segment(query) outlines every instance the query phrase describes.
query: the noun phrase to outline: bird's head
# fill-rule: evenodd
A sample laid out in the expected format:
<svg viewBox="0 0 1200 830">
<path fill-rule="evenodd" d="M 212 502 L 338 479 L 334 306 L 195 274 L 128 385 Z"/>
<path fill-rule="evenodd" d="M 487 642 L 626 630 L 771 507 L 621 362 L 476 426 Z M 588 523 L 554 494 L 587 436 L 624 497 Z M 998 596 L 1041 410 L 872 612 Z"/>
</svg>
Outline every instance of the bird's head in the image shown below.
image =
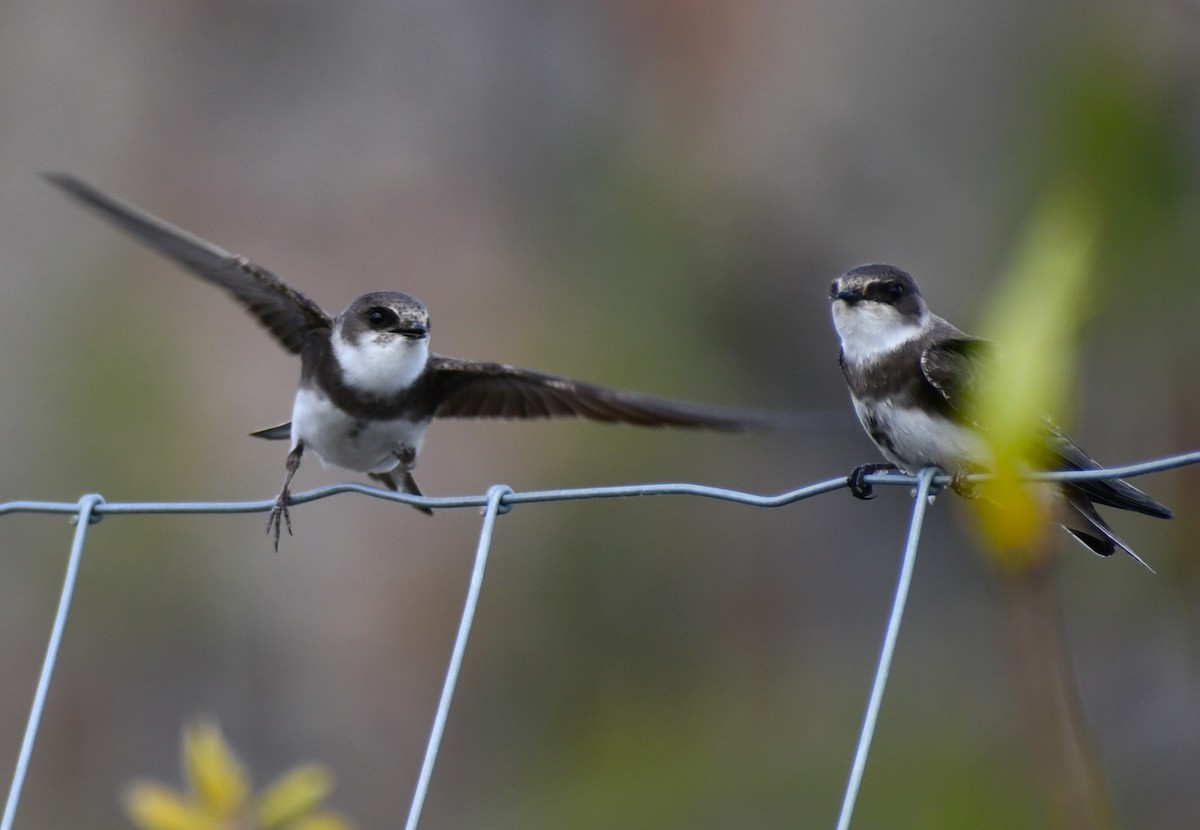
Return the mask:
<svg viewBox="0 0 1200 830">
<path fill-rule="evenodd" d="M 369 293 L 358 298 L 335 320 L 332 336 L 333 349 L 347 384 L 362 391 L 383 394 L 395 393 L 411 384 L 423 371 L 428 357 L 429 313 L 423 303 L 402 292 L 385 291 Z"/>
<path fill-rule="evenodd" d="M 853 359 L 868 359 L 873 355 L 888 351 L 922 333 L 928 324 L 930 315 L 914 279 L 906 272 L 892 265 L 870 264 L 853 268 L 832 282 L 830 292 L 834 324 L 842 343 L 844 355 Z"/>
</svg>

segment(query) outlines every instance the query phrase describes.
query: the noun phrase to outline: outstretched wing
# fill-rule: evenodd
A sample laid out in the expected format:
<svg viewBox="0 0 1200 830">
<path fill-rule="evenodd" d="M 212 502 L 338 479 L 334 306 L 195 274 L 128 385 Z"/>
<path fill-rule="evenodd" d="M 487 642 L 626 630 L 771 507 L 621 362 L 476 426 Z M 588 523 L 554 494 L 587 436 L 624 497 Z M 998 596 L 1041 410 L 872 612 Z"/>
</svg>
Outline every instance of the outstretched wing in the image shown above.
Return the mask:
<svg viewBox="0 0 1200 830">
<path fill-rule="evenodd" d="M 564 417 L 580 417 L 596 421 L 651 426 L 687 427 L 734 431 L 750 428 L 772 428 L 796 425 L 796 419 L 788 415 L 700 405 L 609 388 L 572 379 L 496 363 L 466 361 L 431 354 L 429 365 L 439 404 L 433 415 L 440 418 L 477 418 L 532 419 Z"/>
<path fill-rule="evenodd" d="M 143 243 L 205 280 L 224 288 L 265 326 L 288 351 L 299 354 L 306 332 L 331 325 L 330 317 L 311 299 L 292 288 L 266 269 L 195 236 L 67 174 L 45 174 L 49 181 Z"/>
</svg>

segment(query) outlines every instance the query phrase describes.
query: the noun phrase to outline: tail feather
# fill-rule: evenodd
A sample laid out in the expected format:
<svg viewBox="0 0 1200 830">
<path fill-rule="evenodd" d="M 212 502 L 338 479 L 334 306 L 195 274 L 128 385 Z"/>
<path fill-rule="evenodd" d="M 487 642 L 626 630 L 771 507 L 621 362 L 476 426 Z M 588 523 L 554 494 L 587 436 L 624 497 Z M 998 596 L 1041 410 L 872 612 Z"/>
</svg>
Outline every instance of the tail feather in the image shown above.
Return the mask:
<svg viewBox="0 0 1200 830">
<path fill-rule="evenodd" d="M 282 424 L 250 433 L 251 437 L 257 437 L 269 440 L 277 440 L 290 439 L 291 435 L 291 422 L 286 422 Z"/>
<path fill-rule="evenodd" d="M 368 473 L 369 477 L 384 484 L 388 489 L 405 492 L 417 496 L 423 496 L 410 471 L 398 467 L 393 470 L 381 473 Z M 433 515 L 433 511 L 429 507 L 418 505 L 413 505 L 417 510 L 428 515 Z"/>
<path fill-rule="evenodd" d="M 1094 553 L 1101 556 L 1111 556 L 1115 551 L 1115 547 L 1110 540 L 1092 535 L 1078 529 L 1064 524 L 1062 527 L 1074 538 Z"/>
<path fill-rule="evenodd" d="M 1103 556 L 1111 556 L 1118 548 L 1153 573 L 1155 572 L 1143 559 L 1115 534 L 1096 510 L 1092 502 L 1092 495 L 1087 491 L 1074 485 L 1063 487 L 1063 494 L 1069 507 L 1069 515 L 1062 525 L 1074 538 L 1094 553 Z"/>
</svg>

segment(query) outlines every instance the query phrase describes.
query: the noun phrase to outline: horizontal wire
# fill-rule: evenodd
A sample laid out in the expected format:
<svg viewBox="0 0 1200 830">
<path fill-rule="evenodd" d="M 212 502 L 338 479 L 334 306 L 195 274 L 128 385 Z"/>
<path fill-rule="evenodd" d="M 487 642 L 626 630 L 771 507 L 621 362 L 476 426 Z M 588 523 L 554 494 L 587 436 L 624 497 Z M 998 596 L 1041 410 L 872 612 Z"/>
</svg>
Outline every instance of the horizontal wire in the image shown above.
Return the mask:
<svg viewBox="0 0 1200 830">
<path fill-rule="evenodd" d="M 694 496 L 761 507 L 779 507 L 849 486 L 847 477 L 838 477 L 780 493 L 766 495 L 731 489 L 684 482 L 555 489 L 507 493 L 502 501 L 503 508 L 519 504 L 579 500 L 674 495 Z M 346 493 L 356 493 L 380 499 L 436 509 L 445 509 L 487 506 L 488 494 L 441 497 L 416 496 L 353 482 L 344 482 L 292 494 L 290 504 L 299 505 Z M 207 502 L 103 502 L 96 504 L 92 512 L 94 521 L 107 514 L 224 514 L 266 512 L 274 507 L 275 499 L 249 501 Z M 1129 478 L 1200 463 L 1200 450 L 1117 467 L 1081 471 L 1045 471 L 1029 473 L 1021 478 L 1028 481 L 1057 482 Z M 79 503 L 22 500 L 0 503 L 0 515 L 15 513 L 79 513 Z M 872 473 L 862 478 L 869 485 L 917 486 L 918 476 L 901 473 Z M 989 473 L 966 475 L 966 481 L 985 482 L 994 478 Z M 951 476 L 940 475 L 934 478 L 934 487 L 943 487 L 950 483 Z"/>
<path fill-rule="evenodd" d="M 671 483 L 559 489 L 508 493 L 503 497 L 502 506 L 509 507 L 515 504 L 608 498 L 621 498 L 658 495 L 690 495 L 767 507 L 780 506 L 846 487 L 846 478 L 838 478 L 779 494 L 766 496 L 735 490 L 689 483 Z M 487 494 L 446 497 L 416 496 L 352 482 L 345 482 L 292 494 L 288 503 L 292 506 L 320 500 L 343 493 L 356 493 L 394 502 L 440 509 L 487 506 Z M 95 514 L 146 514 L 251 513 L 269 511 L 275 504 L 275 499 L 234 502 L 105 502 L 97 506 Z M 0 515 L 11 513 L 77 513 L 79 508 L 78 502 L 15 501 L 0 504 Z"/>
</svg>

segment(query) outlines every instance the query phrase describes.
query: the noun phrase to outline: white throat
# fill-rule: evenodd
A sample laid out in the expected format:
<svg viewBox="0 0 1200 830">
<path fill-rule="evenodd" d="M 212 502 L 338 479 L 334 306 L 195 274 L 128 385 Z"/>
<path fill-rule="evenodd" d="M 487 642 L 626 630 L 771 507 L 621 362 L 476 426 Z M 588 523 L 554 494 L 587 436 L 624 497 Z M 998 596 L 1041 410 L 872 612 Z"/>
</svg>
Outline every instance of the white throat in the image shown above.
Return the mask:
<svg viewBox="0 0 1200 830">
<path fill-rule="evenodd" d="M 833 320 L 840 339 L 844 360 L 857 364 L 868 364 L 876 361 L 904 344 L 924 335 L 932 324 L 932 315 L 925 311 L 917 321 L 909 321 L 901 317 L 893 306 L 880 303 L 865 301 L 852 306 L 843 301 L 833 303 Z"/>
<path fill-rule="evenodd" d="M 342 371 L 344 382 L 353 389 L 380 395 L 391 395 L 406 389 L 417 379 L 425 368 L 429 353 L 427 338 L 411 339 L 395 333 L 366 333 L 353 343 L 349 343 L 343 338 L 340 326 L 332 333 L 331 344 L 333 354 Z"/>
</svg>

